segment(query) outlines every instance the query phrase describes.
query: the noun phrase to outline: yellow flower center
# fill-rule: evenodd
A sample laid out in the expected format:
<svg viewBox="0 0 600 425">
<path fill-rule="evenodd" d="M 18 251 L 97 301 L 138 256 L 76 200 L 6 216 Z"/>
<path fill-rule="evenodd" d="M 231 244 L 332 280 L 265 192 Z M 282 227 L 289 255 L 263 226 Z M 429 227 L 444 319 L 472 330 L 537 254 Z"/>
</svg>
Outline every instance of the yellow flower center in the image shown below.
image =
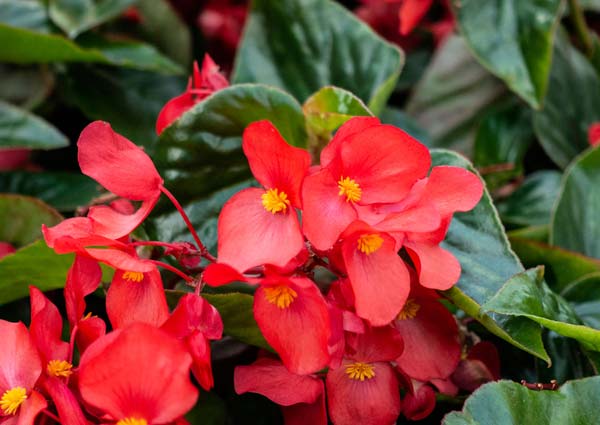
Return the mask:
<svg viewBox="0 0 600 425">
<path fill-rule="evenodd" d="M 264 208 L 269 212 L 275 214 L 279 212 L 285 212 L 290 204 L 286 193 L 282 191 L 278 192 L 278 190 L 273 188 L 266 191 L 261 197 Z"/>
<path fill-rule="evenodd" d="M 73 366 L 72 364 L 64 360 L 52 360 L 48 362 L 47 368 L 47 372 L 50 376 L 61 377 L 68 377 L 72 374 L 72 370 Z"/>
<path fill-rule="evenodd" d="M 350 379 L 363 381 L 366 379 L 372 379 L 375 375 L 374 367 L 371 364 L 359 362 L 357 362 L 346 366 L 345 372 Z"/>
<path fill-rule="evenodd" d="M 416 303 L 414 299 L 408 299 L 405 304 L 402 310 L 397 317 L 398 320 L 410 320 L 415 318 L 420 308 L 420 304 Z"/>
<path fill-rule="evenodd" d="M 145 419 L 141 418 L 126 418 L 120 420 L 115 424 L 118 425 L 148 425 L 148 423 Z"/>
<path fill-rule="evenodd" d="M 381 247 L 383 243 L 383 239 L 380 235 L 376 234 L 364 234 L 359 237 L 357 241 L 357 246 L 358 250 L 368 255 L 369 255 L 375 252 Z"/>
<path fill-rule="evenodd" d="M 265 296 L 268 302 L 275 305 L 280 309 L 284 309 L 289 307 L 297 296 L 297 293 L 292 289 L 284 285 L 279 286 L 265 287 Z"/>
<path fill-rule="evenodd" d="M 132 282 L 137 282 L 137 283 L 141 282 L 144 278 L 144 274 L 140 272 L 126 271 L 123 274 L 123 279 Z"/>
<path fill-rule="evenodd" d="M 5 415 L 14 415 L 18 409 L 21 404 L 27 399 L 27 392 L 25 388 L 21 387 L 15 387 L 4 392 L 0 400 L 0 407 Z"/>
<path fill-rule="evenodd" d="M 339 192 L 339 196 L 346 196 L 346 202 L 357 202 L 361 200 L 362 191 L 358 183 L 354 180 L 348 177 L 341 178 L 338 182 Z"/>
</svg>

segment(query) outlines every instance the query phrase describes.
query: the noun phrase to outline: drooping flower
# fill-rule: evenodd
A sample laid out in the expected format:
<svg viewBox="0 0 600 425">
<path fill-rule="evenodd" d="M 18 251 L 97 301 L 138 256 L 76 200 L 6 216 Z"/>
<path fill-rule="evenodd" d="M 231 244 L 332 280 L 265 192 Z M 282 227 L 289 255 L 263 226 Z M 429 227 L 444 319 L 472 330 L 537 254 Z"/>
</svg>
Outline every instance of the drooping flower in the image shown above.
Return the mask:
<svg viewBox="0 0 600 425">
<path fill-rule="evenodd" d="M 208 54 L 205 54 L 201 71 L 199 70 L 198 63 L 194 60 L 194 65 L 193 74 L 190 78 L 185 92 L 167 102 L 160 112 L 157 119 L 156 126 L 156 133 L 160 135 L 164 129 L 181 116 L 185 112 L 190 109 L 197 103 L 203 100 L 211 94 L 228 86 L 229 84 L 227 80 L 223 75 L 219 73 L 219 67 Z"/>
<path fill-rule="evenodd" d="M 136 323 L 125 328 L 114 331 L 99 339 L 88 348 L 81 358 L 79 369 L 79 390 L 85 403 L 103 416 L 103 421 L 115 422 L 119 425 L 145 425 L 166 424 L 177 420 L 193 407 L 198 397 L 198 391 L 191 381 L 189 375 L 192 359 L 183 343 L 161 330 L 143 323 Z"/>
<path fill-rule="evenodd" d="M 288 145 L 274 126 L 269 121 L 260 121 L 249 125 L 244 132 L 242 145 L 253 175 L 264 188 L 248 188 L 236 194 L 224 205 L 219 217 L 218 228 L 218 261 L 229 265 L 242 272 L 259 265 L 270 264 L 283 267 L 302 250 L 304 243 L 296 211 L 301 206 L 300 195 L 300 188 L 310 163 L 309 153 L 304 150 Z"/>
</svg>

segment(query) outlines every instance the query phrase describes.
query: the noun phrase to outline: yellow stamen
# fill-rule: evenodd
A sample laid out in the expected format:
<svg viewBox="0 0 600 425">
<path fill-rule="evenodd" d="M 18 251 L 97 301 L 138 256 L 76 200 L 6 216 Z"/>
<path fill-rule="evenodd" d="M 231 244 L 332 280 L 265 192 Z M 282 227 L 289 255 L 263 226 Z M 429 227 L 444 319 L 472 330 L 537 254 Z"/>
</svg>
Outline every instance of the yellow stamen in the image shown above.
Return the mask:
<svg viewBox="0 0 600 425">
<path fill-rule="evenodd" d="M 0 400 L 0 407 L 5 415 L 14 415 L 18 409 L 21 404 L 27 399 L 27 392 L 25 388 L 21 387 L 15 387 L 4 392 Z"/>
<path fill-rule="evenodd" d="M 297 293 L 292 289 L 284 285 L 279 286 L 265 287 L 265 296 L 268 302 L 275 305 L 280 309 L 284 309 L 289 307 L 297 296 Z"/>
<path fill-rule="evenodd" d="M 361 200 L 362 190 L 357 182 L 349 177 L 341 178 L 338 182 L 339 192 L 340 196 L 346 195 L 346 202 L 357 202 Z"/>
<path fill-rule="evenodd" d="M 381 247 L 383 243 L 383 239 L 380 235 L 376 234 L 364 234 L 359 237 L 357 242 L 358 250 L 368 255 L 369 255 L 375 252 Z"/>
<path fill-rule="evenodd" d="M 127 418 L 119 420 L 116 424 L 117 425 L 148 425 L 148 423 L 145 419 L 141 418 L 137 418 L 129 417 L 131 418 Z"/>
<path fill-rule="evenodd" d="M 50 360 L 47 365 L 47 372 L 50 376 L 61 377 L 68 377 L 72 374 L 72 370 L 73 366 L 72 364 L 64 360 Z"/>
<path fill-rule="evenodd" d="M 414 299 L 408 299 L 405 304 L 402 310 L 397 317 L 398 320 L 410 320 L 415 318 L 420 308 L 420 304 L 416 303 Z"/>
<path fill-rule="evenodd" d="M 371 364 L 359 362 L 357 362 L 346 366 L 345 372 L 350 379 L 363 381 L 366 379 L 372 379 L 375 375 L 374 367 Z"/>
<path fill-rule="evenodd" d="M 278 192 L 278 190 L 273 188 L 268 190 L 261 196 L 262 200 L 262 204 L 267 211 L 275 214 L 279 212 L 285 212 L 290 204 L 286 193 L 282 191 Z"/>
<path fill-rule="evenodd" d="M 137 283 L 141 282 L 144 278 L 144 274 L 140 272 L 126 271 L 123 274 L 122 278 L 125 280 L 132 282 L 137 282 Z"/>
</svg>

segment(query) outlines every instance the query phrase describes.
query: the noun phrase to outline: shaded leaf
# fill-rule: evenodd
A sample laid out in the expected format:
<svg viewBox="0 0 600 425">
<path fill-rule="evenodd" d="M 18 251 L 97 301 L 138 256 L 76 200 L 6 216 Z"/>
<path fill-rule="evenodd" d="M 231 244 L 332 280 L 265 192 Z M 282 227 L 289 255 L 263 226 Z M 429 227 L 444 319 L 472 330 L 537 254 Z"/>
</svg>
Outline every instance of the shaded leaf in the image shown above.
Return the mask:
<svg viewBox="0 0 600 425">
<path fill-rule="evenodd" d="M 41 2 L 37 0 L 0 0 L 0 23 L 13 26 L 32 30 L 47 33 L 51 31 L 47 15 L 46 10 Z"/>
<path fill-rule="evenodd" d="M 571 303 L 576 313 L 586 325 L 590 326 L 596 329 L 600 329 L 600 271 L 588 274 L 573 282 L 564 289 L 561 294 L 565 299 Z"/>
<path fill-rule="evenodd" d="M 42 236 L 41 229 L 42 223 L 51 226 L 57 224 L 62 220 L 62 216 L 56 211 L 44 203 L 37 199 L 20 195 L 4 194 L 0 194 L 0 241 L 8 242 L 18 247 L 31 243 Z"/>
<path fill-rule="evenodd" d="M 52 73 L 42 67 L 28 66 L 20 66 L 4 64 L 0 64 L 0 99 L 24 109 L 31 110 L 37 106 L 46 99 L 53 87 L 54 83 L 54 78 Z"/>
</svg>

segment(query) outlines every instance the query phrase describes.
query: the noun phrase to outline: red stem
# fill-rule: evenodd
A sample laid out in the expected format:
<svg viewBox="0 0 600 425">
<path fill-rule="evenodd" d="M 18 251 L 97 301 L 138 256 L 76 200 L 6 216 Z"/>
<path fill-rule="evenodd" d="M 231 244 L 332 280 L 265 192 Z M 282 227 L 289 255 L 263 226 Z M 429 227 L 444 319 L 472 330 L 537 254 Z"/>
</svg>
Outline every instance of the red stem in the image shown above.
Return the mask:
<svg viewBox="0 0 600 425">
<path fill-rule="evenodd" d="M 149 261 L 156 265 L 172 272 L 176 274 L 186 281 L 187 282 L 193 282 L 194 280 L 193 278 L 184 273 L 178 269 L 166 263 L 160 261 L 154 260 L 147 260 Z"/>
</svg>

